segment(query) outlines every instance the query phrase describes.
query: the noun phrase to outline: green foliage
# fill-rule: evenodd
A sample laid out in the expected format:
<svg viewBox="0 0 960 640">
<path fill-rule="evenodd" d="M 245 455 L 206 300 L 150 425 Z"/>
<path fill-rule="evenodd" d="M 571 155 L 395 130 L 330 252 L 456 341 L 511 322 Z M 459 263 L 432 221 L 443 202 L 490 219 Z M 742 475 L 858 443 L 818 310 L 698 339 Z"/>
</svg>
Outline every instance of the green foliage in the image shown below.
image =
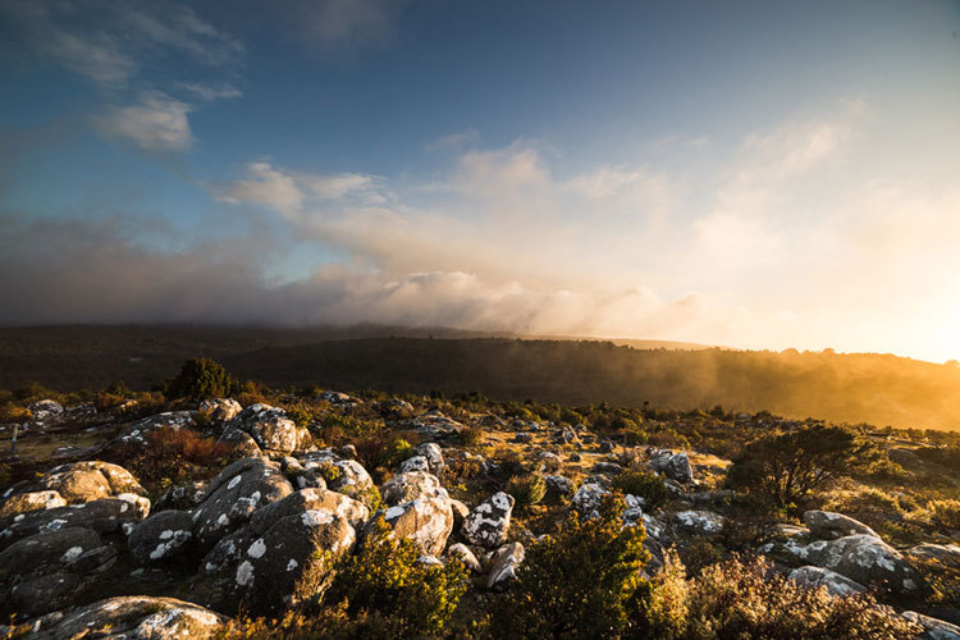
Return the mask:
<svg viewBox="0 0 960 640">
<path fill-rule="evenodd" d="M 341 477 L 342 473 L 338 466 L 331 462 L 324 462 L 318 467 L 318 472 L 328 484 L 337 480 Z"/>
<path fill-rule="evenodd" d="M 540 503 L 543 499 L 546 493 L 546 484 L 542 477 L 538 474 L 529 474 L 524 476 L 517 476 L 510 479 L 507 483 L 506 488 L 506 492 L 515 498 L 518 507 L 522 508 Z"/>
<path fill-rule="evenodd" d="M 788 640 L 800 639 L 911 640 L 921 631 L 920 627 L 902 618 L 891 608 L 878 605 L 871 596 L 832 597 L 823 589 L 810 589 L 791 581 L 780 575 L 769 575 L 769 566 L 759 559 L 744 561 L 736 558 L 705 568 L 696 579 L 685 579 L 682 564 L 673 553 L 669 553 L 663 570 L 654 577 L 651 597 L 640 604 L 641 618 L 635 637 L 662 640 L 739 640 L 743 639 Z"/>
<path fill-rule="evenodd" d="M 954 500 L 937 500 L 930 503 L 926 508 L 931 515 L 931 519 L 942 526 L 954 529 L 960 529 L 960 501 Z"/>
<path fill-rule="evenodd" d="M 770 434 L 748 444 L 730 469 L 727 480 L 729 486 L 766 501 L 777 509 L 798 513 L 810 501 L 815 492 L 821 491 L 843 475 L 867 471 L 885 458 L 885 454 L 856 431 L 848 428 L 815 424 L 789 432 Z"/>
<path fill-rule="evenodd" d="M 193 401 L 200 401 L 206 399 L 229 396 L 239 388 L 237 381 L 229 375 L 219 363 L 206 358 L 195 358 L 184 363 L 179 374 L 171 383 L 167 391 L 168 397 L 176 399 L 183 398 Z"/>
<path fill-rule="evenodd" d="M 483 439 L 483 433 L 482 429 L 467 427 L 459 432 L 459 439 L 464 446 L 472 447 L 480 444 Z"/>
<path fill-rule="evenodd" d="M 645 535 L 642 527 L 622 528 L 620 515 L 624 507 L 622 496 L 613 493 L 601 503 L 599 518 L 582 522 L 572 512 L 559 532 L 531 545 L 518 572 L 518 580 L 510 592 L 498 598 L 492 605 L 492 636 L 504 638 L 563 638 L 568 639 L 617 638 L 630 624 L 630 612 L 636 608 L 636 600 L 646 596 L 646 584 L 639 574 L 649 556 L 642 546 Z"/>
<path fill-rule="evenodd" d="M 360 636 L 390 638 L 412 638 L 432 636 L 444 630 L 467 587 L 466 570 L 458 560 L 452 560 L 443 566 L 424 565 L 418 562 L 422 551 L 409 539 L 393 540 L 390 535 L 391 529 L 381 518 L 364 540 L 363 546 L 359 554 L 346 556 L 338 563 L 334 582 L 326 596 L 327 603 L 342 604 L 345 610 L 353 618 L 366 617 L 368 626 Z"/>
<path fill-rule="evenodd" d="M 653 511 L 659 508 L 671 499 L 672 494 L 665 484 L 663 478 L 641 468 L 628 469 L 615 476 L 612 481 L 612 486 L 625 494 L 634 495 L 643 499 L 645 510 Z"/>
</svg>

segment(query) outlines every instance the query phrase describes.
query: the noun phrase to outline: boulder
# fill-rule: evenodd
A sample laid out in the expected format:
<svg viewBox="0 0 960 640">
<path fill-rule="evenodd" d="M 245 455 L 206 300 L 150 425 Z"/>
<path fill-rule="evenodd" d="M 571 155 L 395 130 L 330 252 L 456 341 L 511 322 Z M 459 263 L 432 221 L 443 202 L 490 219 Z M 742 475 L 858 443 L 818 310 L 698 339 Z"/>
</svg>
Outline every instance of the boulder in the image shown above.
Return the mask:
<svg viewBox="0 0 960 640">
<path fill-rule="evenodd" d="M 857 534 L 843 537 L 832 541 L 816 541 L 806 545 L 796 545 L 792 551 L 795 555 L 811 564 L 832 570 L 856 582 L 869 587 L 876 585 L 902 595 L 917 593 L 922 586 L 922 578 L 909 564 L 900 553 L 876 537 L 865 534 Z"/>
<path fill-rule="evenodd" d="M 718 514 L 707 511 L 688 510 L 674 514 L 673 518 L 673 522 L 679 531 L 683 533 L 697 535 L 715 535 L 720 533 L 726 521 L 724 517 Z"/>
<path fill-rule="evenodd" d="M 74 504 L 131 493 L 146 496 L 146 492 L 129 471 L 117 465 L 100 461 L 83 461 L 58 466 L 46 472 L 38 483 L 41 490 L 55 491 L 69 504 Z"/>
<path fill-rule="evenodd" d="M 300 436 L 293 420 L 289 418 L 284 410 L 266 404 L 258 403 L 248 407 L 227 423 L 225 434 L 232 430 L 241 431 L 251 436 L 261 449 L 286 453 L 294 452 L 297 448 Z"/>
<path fill-rule="evenodd" d="M 923 543 L 910 548 L 904 553 L 912 559 L 923 561 L 935 560 L 945 564 L 960 565 L 960 546 L 953 544 L 942 545 L 929 543 Z"/>
<path fill-rule="evenodd" d="M 562 460 L 560 456 L 551 452 L 544 451 L 539 454 L 538 459 L 538 468 L 541 473 L 558 473 L 562 467 Z"/>
<path fill-rule="evenodd" d="M 64 409 L 61 404 L 51 399 L 45 399 L 29 404 L 26 408 L 31 412 L 34 421 L 43 423 L 55 421 L 63 415 Z"/>
<path fill-rule="evenodd" d="M 462 534 L 469 543 L 492 549 L 502 545 L 505 541 L 510 525 L 511 516 L 515 501 L 513 497 L 503 492 L 498 492 L 472 510 L 462 526 Z"/>
<path fill-rule="evenodd" d="M 327 488 L 355 497 L 362 495 L 366 490 L 373 486 L 372 478 L 363 466 L 355 460 L 343 459 L 328 449 L 308 453 L 298 458 L 304 471 L 303 477 L 308 478 L 310 474 L 320 475 L 324 467 L 329 465 L 335 468 L 334 478 L 328 478 L 326 482 Z"/>
<path fill-rule="evenodd" d="M 828 569 L 808 565 L 793 570 L 788 574 L 789 579 L 808 587 L 813 588 L 825 587 L 832 596 L 845 596 L 868 592 L 867 588 L 860 584 L 840 574 Z"/>
<path fill-rule="evenodd" d="M 201 553 L 208 551 L 220 538 L 246 524 L 252 515 L 259 507 L 278 500 L 293 492 L 293 488 L 276 464 L 259 458 L 246 458 L 230 464 L 206 487 L 204 500 L 194 512 L 194 544 Z"/>
<path fill-rule="evenodd" d="M 491 568 L 487 578 L 486 586 L 491 589 L 503 589 L 511 582 L 517 579 L 517 572 L 525 557 L 525 548 L 520 542 L 514 542 L 502 546 L 495 552 L 491 560 Z"/>
<path fill-rule="evenodd" d="M 455 530 L 460 530 L 467 517 L 469 516 L 470 510 L 468 506 L 460 501 L 452 498 L 449 500 L 454 516 L 454 526 Z"/>
<path fill-rule="evenodd" d="M 544 479 L 546 490 L 546 498 L 551 501 L 557 502 L 561 502 L 573 496 L 575 492 L 575 485 L 571 480 L 563 476 L 557 475 L 545 475 Z"/>
<path fill-rule="evenodd" d="M 48 568 L 62 569 L 73 562 L 85 552 L 101 546 L 101 538 L 94 530 L 83 528 L 71 527 L 59 530 L 41 533 L 21 540 L 7 547 L 0 555 L 0 567 L 5 578 L 12 578 L 22 577 Z"/>
<path fill-rule="evenodd" d="M 906 619 L 923 627 L 923 632 L 917 638 L 917 640 L 960 640 L 960 626 L 955 625 L 948 622 L 912 611 L 905 611 L 902 615 Z"/>
<path fill-rule="evenodd" d="M 193 535 L 193 519 L 188 512 L 176 510 L 167 510 L 155 514 L 134 527 L 127 541 L 131 552 L 140 563 L 145 564 L 164 561 L 189 551 Z"/>
<path fill-rule="evenodd" d="M 0 508 L 0 518 L 26 513 L 31 511 L 49 509 L 66 506 L 66 502 L 59 492 L 51 490 L 44 490 L 17 494 L 12 496 L 7 500 L 3 504 Z"/>
<path fill-rule="evenodd" d="M 578 489 L 572 500 L 572 506 L 578 513 L 582 519 L 593 518 L 598 517 L 598 509 L 604 497 L 610 492 L 598 483 L 586 483 Z"/>
<path fill-rule="evenodd" d="M 447 539 L 452 531 L 454 518 L 449 499 L 441 497 L 434 498 L 421 498 L 379 511 L 373 515 L 364 532 L 368 536 L 381 516 L 391 529 L 391 536 L 409 539 L 417 543 L 425 555 L 440 555 L 445 548 Z"/>
<path fill-rule="evenodd" d="M 407 502 L 423 497 L 448 497 L 447 491 L 442 487 L 438 477 L 423 471 L 411 471 L 398 474 L 382 485 L 380 489 L 381 496 L 385 503 L 392 506 Z"/>
<path fill-rule="evenodd" d="M 467 546 L 462 543 L 457 543 L 448 547 L 446 554 L 450 558 L 455 558 L 459 560 L 469 569 L 475 573 L 481 572 L 481 565 L 473 552 Z"/>
<path fill-rule="evenodd" d="M 623 467 L 619 463 L 604 461 L 596 463 L 593 468 L 593 473 L 607 475 L 617 475 L 623 471 Z"/>
<path fill-rule="evenodd" d="M 816 538 L 824 540 L 832 540 L 846 536 L 861 534 L 880 538 L 870 527 L 852 518 L 838 513 L 815 510 L 810 510 L 803 514 L 804 521 L 810 531 Z"/>
<path fill-rule="evenodd" d="M 309 488 L 294 492 L 255 511 L 250 520 L 250 526 L 257 534 L 264 534 L 274 522 L 286 517 L 312 510 L 324 510 L 332 512 L 344 519 L 354 528 L 360 528 L 369 518 L 369 510 L 364 504 L 341 493 L 322 489 Z"/>
<path fill-rule="evenodd" d="M 142 419 L 124 428 L 118 436 L 113 440 L 112 445 L 147 445 L 147 436 L 152 432 L 165 428 L 175 430 L 187 428 L 193 428 L 196 424 L 196 411 L 174 411 L 154 415 Z"/>
<path fill-rule="evenodd" d="M 438 475 L 442 472 L 445 466 L 445 460 L 440 446 L 432 442 L 428 442 L 422 444 L 417 447 L 417 454 L 423 457 L 427 460 L 429 468 L 429 472 Z"/>
<path fill-rule="evenodd" d="M 220 436 L 219 441 L 231 446 L 236 453 L 245 457 L 261 457 L 263 452 L 256 440 L 249 434 L 243 431 L 236 429 L 226 429 Z"/>
<path fill-rule="evenodd" d="M 654 453 L 649 462 L 651 468 L 670 479 L 684 484 L 692 482 L 694 478 L 692 466 L 686 453 L 677 453 L 667 450 L 661 450 Z"/>
<path fill-rule="evenodd" d="M 146 518 L 150 510 L 150 501 L 138 495 L 128 493 L 115 497 L 96 500 L 82 504 L 29 512 L 0 520 L 0 549 L 22 539 L 40 533 L 56 531 L 70 527 L 90 528 L 101 534 L 121 531 L 125 524 L 133 524 Z"/>
<path fill-rule="evenodd" d="M 199 411 L 208 416 L 213 422 L 220 423 L 226 422 L 231 420 L 242 412 L 242 406 L 236 401 L 232 399 L 217 398 L 202 401 L 199 406 Z"/>
<path fill-rule="evenodd" d="M 399 473 L 418 472 L 430 473 L 430 467 L 429 462 L 425 456 L 417 455 L 406 460 L 399 466 Z"/>
<path fill-rule="evenodd" d="M 29 619 L 69 607 L 83 588 L 83 581 L 80 575 L 70 573 L 59 572 L 26 579 L 12 588 L 9 594 L 5 599 L 3 608 L 10 614 L 17 614 L 19 617 Z"/>
<path fill-rule="evenodd" d="M 100 601 L 74 610 L 49 626 L 43 625 L 30 636 L 36 640 L 62 640 L 68 638 L 87 638 L 100 637 L 160 640 L 171 640 L 183 638 L 202 640 L 215 637 L 228 620 L 224 617 L 200 606 L 177 599 L 142 596 L 123 596 Z"/>
</svg>

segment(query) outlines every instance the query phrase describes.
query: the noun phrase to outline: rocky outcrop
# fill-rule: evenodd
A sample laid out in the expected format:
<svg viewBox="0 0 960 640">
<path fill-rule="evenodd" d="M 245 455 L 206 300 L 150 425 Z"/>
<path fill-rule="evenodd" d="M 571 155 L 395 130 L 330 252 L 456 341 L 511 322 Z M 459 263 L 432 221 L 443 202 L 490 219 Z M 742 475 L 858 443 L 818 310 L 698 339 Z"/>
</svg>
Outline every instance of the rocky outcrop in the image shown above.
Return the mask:
<svg viewBox="0 0 960 640">
<path fill-rule="evenodd" d="M 475 573 L 481 572 L 481 566 L 475 554 L 467 546 L 462 543 L 456 543 L 449 547 L 446 554 L 449 558 L 455 558 L 459 560 L 469 569 Z"/>
<path fill-rule="evenodd" d="M 575 494 L 575 485 L 571 480 L 563 476 L 555 475 L 546 475 L 544 479 L 546 490 L 546 497 L 549 501 L 558 502 L 565 501 Z"/>
<path fill-rule="evenodd" d="M 301 437 L 295 424 L 287 415 L 285 410 L 268 405 L 259 403 L 247 407 L 226 424 L 222 438 L 227 439 L 234 430 L 243 432 L 251 436 L 261 449 L 285 453 L 291 453 L 297 450 Z"/>
<path fill-rule="evenodd" d="M 929 543 L 925 543 L 914 546 L 905 552 L 909 558 L 924 561 L 935 560 L 942 563 L 956 565 L 960 566 L 960 546 L 953 544 L 942 545 Z"/>
<path fill-rule="evenodd" d="M 214 637 L 228 620 L 224 617 L 200 606 L 172 598 L 161 598 L 145 596 L 125 596 L 104 600 L 79 608 L 64 616 L 55 618 L 56 622 L 38 627 L 30 637 L 36 640 L 62 640 L 67 638 L 98 637 L 162 640 L 170 640 L 188 638 L 202 640 Z"/>
<path fill-rule="evenodd" d="M 290 494 L 255 511 L 250 520 L 250 525 L 255 532 L 262 534 L 277 521 L 283 518 L 312 510 L 324 510 L 332 512 L 344 519 L 354 528 L 362 527 L 369 518 L 369 510 L 364 504 L 341 493 L 323 489 L 308 488 Z"/>
<path fill-rule="evenodd" d="M 212 421 L 218 423 L 228 422 L 242 412 L 242 406 L 236 401 L 232 399 L 216 398 L 218 399 L 208 399 L 201 402 L 199 406 L 199 411 L 207 416 Z"/>
<path fill-rule="evenodd" d="M 66 506 L 66 502 L 59 492 L 51 490 L 40 490 L 13 495 L 0 506 L 0 518 L 26 513 L 31 511 L 49 509 Z"/>
<path fill-rule="evenodd" d="M 598 509 L 604 497 L 610 492 L 598 483 L 586 483 L 578 489 L 572 500 L 572 508 L 577 511 L 581 519 L 585 519 L 598 517 Z"/>
<path fill-rule="evenodd" d="M 726 521 L 724 517 L 713 512 L 705 511 L 688 510 L 680 512 L 674 514 L 672 520 L 674 524 L 680 532 L 695 535 L 715 535 L 721 532 Z"/>
<path fill-rule="evenodd" d="M 519 541 L 501 546 L 491 557 L 491 568 L 486 583 L 487 588 L 494 589 L 503 589 L 511 582 L 517 579 L 517 573 L 525 557 L 525 548 Z"/>
<path fill-rule="evenodd" d="M 45 399 L 29 404 L 27 407 L 31 414 L 35 422 L 44 423 L 49 423 L 58 420 L 64 413 L 64 407 L 59 403 L 51 399 Z"/>
<path fill-rule="evenodd" d="M 0 520 L 0 549 L 17 541 L 41 533 L 51 532 L 72 527 L 92 529 L 101 534 L 121 531 L 125 525 L 134 524 L 146 518 L 150 510 L 150 500 L 138 495 L 130 493 L 111 498 L 105 498 L 81 504 L 29 512 Z"/>
<path fill-rule="evenodd" d="M 417 454 L 427 460 L 429 472 L 435 475 L 439 475 L 445 467 L 445 460 L 440 446 L 432 442 L 420 444 L 417 448 Z"/>
<path fill-rule="evenodd" d="M 392 506 L 411 501 L 422 497 L 431 498 L 437 497 L 448 498 L 447 491 L 442 487 L 438 477 L 423 471 L 412 471 L 398 474 L 382 485 L 380 489 L 381 497 L 385 503 Z"/>
<path fill-rule="evenodd" d="M 661 473 L 670 479 L 684 484 L 692 482 L 694 478 L 693 471 L 687 453 L 678 453 L 668 450 L 654 450 L 651 456 L 649 463 L 650 467 L 655 471 Z"/>
<path fill-rule="evenodd" d="M 186 428 L 192 428 L 196 426 L 196 411 L 174 411 L 154 415 L 142 419 L 124 428 L 111 444 L 111 446 L 124 445 L 146 445 L 150 433 L 166 428 L 167 429 L 178 430 Z"/>
<path fill-rule="evenodd" d="M 803 517 L 805 523 L 812 534 L 820 540 L 832 540 L 851 535 L 867 535 L 878 538 L 880 537 L 868 526 L 850 517 L 837 513 L 825 511 L 813 510 L 804 512 Z"/>
<path fill-rule="evenodd" d="M 503 492 L 498 492 L 472 510 L 463 525 L 462 532 L 465 539 L 470 543 L 490 549 L 498 547 L 504 543 L 509 529 L 511 516 L 515 501 L 513 497 Z"/>
<path fill-rule="evenodd" d="M 364 534 L 369 536 L 381 516 L 391 530 L 391 536 L 409 539 L 415 542 L 426 555 L 438 556 L 442 554 L 449 536 L 453 529 L 454 518 L 449 498 L 444 497 L 420 498 L 376 512 L 372 517 L 365 530 Z"/>
<path fill-rule="evenodd" d="M 836 572 L 819 567 L 811 566 L 804 566 L 789 572 L 789 579 L 808 587 L 813 588 L 825 587 L 832 596 L 845 596 L 868 592 L 867 588 L 860 584 Z"/>
<path fill-rule="evenodd" d="M 83 461 L 57 466 L 45 473 L 37 484 L 40 491 L 54 491 L 60 495 L 67 504 L 76 504 L 126 494 L 146 495 L 146 492 L 130 472 L 117 465 L 100 461 Z"/>
<path fill-rule="evenodd" d="M 134 527 L 127 541 L 130 551 L 140 563 L 145 564 L 165 561 L 186 552 L 192 542 L 194 522 L 190 514 L 184 511 L 168 510 L 153 515 Z"/>
<path fill-rule="evenodd" d="M 922 627 L 923 631 L 917 638 L 917 640 L 960 640 L 960 626 L 955 625 L 948 622 L 912 611 L 907 611 L 902 614 L 904 618 Z"/>
</svg>

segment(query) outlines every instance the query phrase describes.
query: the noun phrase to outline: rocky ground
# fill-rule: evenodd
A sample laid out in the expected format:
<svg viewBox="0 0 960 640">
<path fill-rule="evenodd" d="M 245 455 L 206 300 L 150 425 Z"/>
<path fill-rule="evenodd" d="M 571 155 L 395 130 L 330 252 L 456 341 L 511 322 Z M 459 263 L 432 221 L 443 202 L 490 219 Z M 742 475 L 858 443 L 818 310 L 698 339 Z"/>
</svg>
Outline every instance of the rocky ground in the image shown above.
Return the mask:
<svg viewBox="0 0 960 640">
<path fill-rule="evenodd" d="M 960 533 L 928 524 L 891 537 L 849 514 L 825 509 L 808 510 L 798 519 L 756 515 L 723 481 L 731 462 L 707 450 L 629 443 L 623 437 L 584 426 L 455 406 L 428 398 L 363 399 L 327 391 L 291 408 L 221 398 L 152 415 L 134 417 L 136 404 L 120 403 L 105 410 L 41 400 L 28 406 L 30 419 L 18 426 L 20 454 L 5 458 L 0 497 L 0 613 L 16 617 L 0 633 L 48 638 L 97 637 L 215 637 L 239 611 L 256 616 L 278 617 L 310 594 L 308 587 L 320 583 L 334 560 L 357 552 L 382 520 L 392 536 L 415 541 L 425 565 L 460 560 L 472 574 L 467 603 L 510 589 L 529 546 L 573 510 L 583 519 L 594 517 L 604 495 L 623 487 L 624 474 L 646 471 L 662 480 L 663 499 L 626 493 L 623 527 L 644 526 L 651 574 L 662 564 L 668 548 L 677 548 L 689 566 L 710 564 L 731 551 L 762 553 L 789 579 L 840 597 L 871 591 L 924 629 L 923 638 L 960 638 L 960 612 L 949 602 L 930 598 L 932 584 L 943 586 L 932 566 L 960 567 L 960 547 L 949 540 Z M 927 464 L 909 459 L 918 443 L 889 442 L 907 466 Z M 762 425 L 768 416 L 741 416 L 734 419 Z"/>
</svg>

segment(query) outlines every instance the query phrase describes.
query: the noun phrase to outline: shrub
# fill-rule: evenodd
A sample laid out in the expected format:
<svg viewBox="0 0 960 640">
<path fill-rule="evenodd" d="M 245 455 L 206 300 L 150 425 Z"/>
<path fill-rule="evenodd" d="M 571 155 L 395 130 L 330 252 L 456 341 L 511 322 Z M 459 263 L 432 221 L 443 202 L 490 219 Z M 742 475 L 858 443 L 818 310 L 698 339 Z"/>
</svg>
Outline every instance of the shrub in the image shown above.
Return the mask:
<svg viewBox="0 0 960 640">
<path fill-rule="evenodd" d="M 816 491 L 821 491 L 843 475 L 868 470 L 884 458 L 883 452 L 852 429 L 816 424 L 791 432 L 770 434 L 748 444 L 729 470 L 727 485 L 766 500 L 776 508 L 794 513 L 801 511 Z"/>
<path fill-rule="evenodd" d="M 538 474 L 530 474 L 523 476 L 517 476 L 510 479 L 507 483 L 506 488 L 506 492 L 515 498 L 518 507 L 525 507 L 537 504 L 542 501 L 546 493 L 546 485 L 542 477 Z"/>
<path fill-rule="evenodd" d="M 171 383 L 167 391 L 168 398 L 183 398 L 196 401 L 212 398 L 229 396 L 240 388 L 237 381 L 229 375 L 220 364 L 212 360 L 204 358 L 198 358 L 185 361 L 179 374 Z"/>
<path fill-rule="evenodd" d="M 163 427 L 146 434 L 146 445 L 131 444 L 118 450 L 116 455 L 125 467 L 144 483 L 155 483 L 163 480 L 180 481 L 204 479 L 215 475 L 227 463 L 233 452 L 233 447 L 228 444 L 204 437 L 195 431 L 186 428 L 176 429 L 169 427 Z"/>
<path fill-rule="evenodd" d="M 493 636 L 507 638 L 615 638 L 629 625 L 629 612 L 636 607 L 635 599 L 645 596 L 646 584 L 639 574 L 649 556 L 642 546 L 645 535 L 642 527 L 622 528 L 620 516 L 624 506 L 622 496 L 613 494 L 606 497 L 600 506 L 598 518 L 581 522 L 575 512 L 571 513 L 559 532 L 533 543 L 527 551 L 525 560 L 518 570 L 518 580 L 511 591 L 495 600 L 491 617 Z"/>
<path fill-rule="evenodd" d="M 797 638 L 844 638 L 870 640 L 911 640 L 921 631 L 920 627 L 900 617 L 892 608 L 879 605 L 872 596 L 831 597 L 824 588 L 810 589 L 778 575 L 769 575 L 769 566 L 761 559 L 743 560 L 736 558 L 705 568 L 697 579 L 684 579 L 681 562 L 670 551 L 663 570 L 653 578 L 651 597 L 641 603 L 641 614 L 636 637 L 669 640 L 717 640 L 749 638 L 762 638 L 766 640 L 791 640 Z"/>
<path fill-rule="evenodd" d="M 927 508 L 930 513 L 933 520 L 943 526 L 954 529 L 960 529 L 960 501 L 954 500 L 938 500 L 930 503 Z"/>
<path fill-rule="evenodd" d="M 468 427 L 460 431 L 459 436 L 461 443 L 465 446 L 478 446 L 483 440 L 483 429 Z"/>
<path fill-rule="evenodd" d="M 27 408 L 11 403 L 7 403 L 0 407 L 0 423 L 20 423 L 27 422 L 33 419 L 33 415 Z"/>
<path fill-rule="evenodd" d="M 413 447 L 406 439 L 395 437 L 390 437 L 385 434 L 377 434 L 358 440 L 354 443 L 359 461 L 367 470 L 374 470 L 381 466 L 391 468 L 416 454 Z"/>
<path fill-rule="evenodd" d="M 426 565 L 418 562 L 421 552 L 418 546 L 408 539 L 392 540 L 389 527 L 381 517 L 367 536 L 359 553 L 345 557 L 337 564 L 336 577 L 326 597 L 329 603 L 342 606 L 351 617 L 365 619 L 359 636 L 396 638 L 421 637 L 437 634 L 446 626 L 467 586 L 467 571 L 459 561 L 453 560 L 442 566 Z"/>
<path fill-rule="evenodd" d="M 651 511 L 660 507 L 671 499 L 672 495 L 661 477 L 642 469 L 627 469 L 613 478 L 612 486 L 625 494 L 633 495 L 643 499 L 645 509 Z"/>
</svg>

